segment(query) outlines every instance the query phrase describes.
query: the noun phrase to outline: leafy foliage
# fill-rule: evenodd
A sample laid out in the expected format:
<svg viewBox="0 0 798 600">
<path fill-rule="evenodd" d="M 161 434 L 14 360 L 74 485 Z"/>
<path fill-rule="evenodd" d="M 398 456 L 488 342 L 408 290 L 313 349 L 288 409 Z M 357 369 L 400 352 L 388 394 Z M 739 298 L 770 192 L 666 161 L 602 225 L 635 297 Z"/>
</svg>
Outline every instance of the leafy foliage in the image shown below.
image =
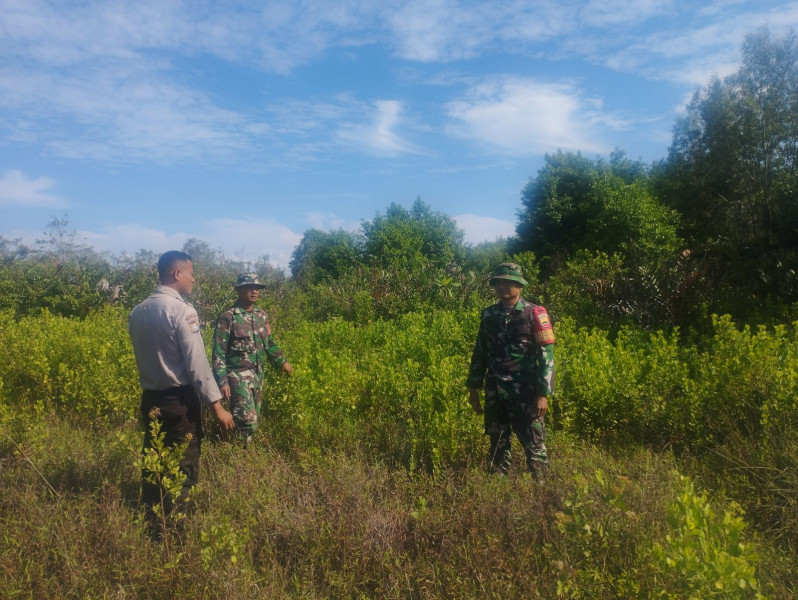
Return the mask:
<svg viewBox="0 0 798 600">
<path fill-rule="evenodd" d="M 398 266 L 409 268 L 428 262 L 438 267 L 443 267 L 453 262 L 460 262 L 464 256 L 463 238 L 464 234 L 457 226 L 453 218 L 445 214 L 434 211 L 418 197 L 409 211 L 394 202 L 388 207 L 384 215 L 378 213 L 372 220 L 362 223 L 363 232 L 365 239 L 364 252 L 367 261 L 377 261 L 384 266 Z"/>
<path fill-rule="evenodd" d="M 358 262 L 362 260 L 362 245 L 355 235 L 343 230 L 324 232 L 317 229 L 307 230 L 293 252 L 290 267 L 294 277 L 301 281 L 311 283 L 328 282 L 339 278 L 357 266 Z"/>
<path fill-rule="evenodd" d="M 664 543 L 655 543 L 654 548 L 662 589 L 656 597 L 665 598 L 717 598 L 732 599 L 763 598 L 756 575 L 756 568 L 759 558 L 751 544 L 747 543 L 743 536 L 745 525 L 738 506 L 733 503 L 721 518 L 714 511 L 705 492 L 697 493 L 692 482 L 687 477 L 682 477 L 677 501 L 672 503 L 668 510 L 671 531 Z"/>
<path fill-rule="evenodd" d="M 798 42 L 793 32 L 776 41 L 765 28 L 747 36 L 742 48 L 742 64 L 738 72 L 722 80 L 715 78 L 693 96 L 685 116 L 677 121 L 668 158 L 661 167 L 656 183 L 663 201 L 679 210 L 683 217 L 684 233 L 692 250 L 713 268 L 706 284 L 714 288 L 713 298 L 720 310 L 740 312 L 740 306 L 733 306 L 734 299 L 774 296 L 789 304 L 798 300 L 798 280 L 795 272 L 798 247 L 798 210 L 794 201 L 798 158 Z"/>
</svg>

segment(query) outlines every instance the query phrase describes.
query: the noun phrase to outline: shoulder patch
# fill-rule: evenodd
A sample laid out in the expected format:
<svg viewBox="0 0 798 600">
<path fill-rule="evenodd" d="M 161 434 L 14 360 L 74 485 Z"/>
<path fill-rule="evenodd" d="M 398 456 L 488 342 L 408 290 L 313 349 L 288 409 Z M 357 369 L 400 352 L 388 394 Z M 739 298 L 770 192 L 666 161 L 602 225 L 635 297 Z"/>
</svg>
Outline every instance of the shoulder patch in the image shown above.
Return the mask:
<svg viewBox="0 0 798 600">
<path fill-rule="evenodd" d="M 200 330 L 200 326 L 198 317 L 196 313 L 186 315 L 185 319 L 188 324 L 190 329 L 192 333 L 198 333 Z"/>
<path fill-rule="evenodd" d="M 555 343 L 555 338 L 549 316 L 545 308 L 541 306 L 536 306 L 533 311 L 533 329 L 536 342 L 540 345 L 547 345 Z"/>
</svg>

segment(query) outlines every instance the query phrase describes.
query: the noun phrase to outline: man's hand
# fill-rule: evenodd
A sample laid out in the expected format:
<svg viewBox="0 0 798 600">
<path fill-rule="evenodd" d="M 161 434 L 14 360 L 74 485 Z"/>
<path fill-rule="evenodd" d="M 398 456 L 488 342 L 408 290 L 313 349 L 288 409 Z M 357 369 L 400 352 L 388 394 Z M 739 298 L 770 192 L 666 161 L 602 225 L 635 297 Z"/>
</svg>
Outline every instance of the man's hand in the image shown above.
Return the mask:
<svg viewBox="0 0 798 600">
<path fill-rule="evenodd" d="M 478 415 L 483 414 L 483 411 L 480 400 L 480 392 L 479 388 L 469 388 L 469 401 L 474 411 Z"/>
<path fill-rule="evenodd" d="M 229 401 L 231 394 L 231 390 L 230 386 L 225 384 L 225 385 L 220 386 L 220 390 L 224 399 Z"/>
<path fill-rule="evenodd" d="M 218 420 L 224 430 L 227 431 L 234 429 L 235 425 L 232 415 L 224 408 L 220 400 L 210 405 L 215 414 L 216 419 Z"/>
<path fill-rule="evenodd" d="M 537 399 L 537 418 L 543 418 L 547 412 L 548 407 L 548 403 L 547 396 L 539 396 Z"/>
<path fill-rule="evenodd" d="M 291 364 L 287 362 L 285 362 L 284 364 L 283 362 L 281 369 L 282 369 L 282 373 L 288 375 L 292 375 L 293 371 L 293 368 Z"/>
</svg>

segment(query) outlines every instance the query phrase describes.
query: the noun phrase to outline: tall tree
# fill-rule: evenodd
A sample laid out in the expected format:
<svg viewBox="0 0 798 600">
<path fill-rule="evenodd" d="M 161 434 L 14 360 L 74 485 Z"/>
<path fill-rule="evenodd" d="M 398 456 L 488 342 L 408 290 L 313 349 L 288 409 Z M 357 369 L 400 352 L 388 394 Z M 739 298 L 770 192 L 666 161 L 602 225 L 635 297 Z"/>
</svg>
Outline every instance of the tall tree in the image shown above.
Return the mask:
<svg viewBox="0 0 798 600">
<path fill-rule="evenodd" d="M 361 258 L 361 241 L 353 234 L 344 230 L 326 232 L 316 229 L 307 230 L 293 252 L 289 266 L 295 278 L 310 283 L 315 283 L 337 279 L 346 272 L 354 267 Z"/>
<path fill-rule="evenodd" d="M 522 191 L 522 209 L 519 213 L 517 250 L 531 250 L 540 258 L 544 276 L 555 273 L 580 250 L 612 252 L 644 252 L 646 259 L 652 259 L 657 254 L 674 252 L 678 243 L 675 233 L 676 214 L 662 206 L 650 193 L 646 166 L 639 161 L 630 161 L 622 151 L 617 150 L 610 155 L 610 161 L 587 159 L 580 154 L 558 152 L 545 157 L 545 165 Z"/>
<path fill-rule="evenodd" d="M 681 211 L 689 246 L 726 266 L 715 270 L 719 273 L 727 272 L 728 285 L 762 295 L 776 295 L 789 302 L 798 301 L 798 282 L 795 275 L 798 246 L 798 217 L 796 179 L 798 172 L 798 43 L 793 32 L 775 40 L 766 28 L 748 35 L 742 47 L 742 64 L 738 71 L 722 80 L 715 78 L 694 94 L 685 114 L 675 125 L 673 142 L 657 181 L 662 200 Z"/>
<path fill-rule="evenodd" d="M 367 258 L 387 265 L 399 265 L 410 267 L 428 262 L 440 267 L 455 261 L 461 262 L 466 251 L 463 244 L 464 234 L 457 226 L 453 218 L 444 213 L 434 211 L 418 197 L 409 211 L 394 202 L 390 205 L 384 215 L 378 213 L 372 221 L 363 222 L 362 227 L 365 239 L 365 253 Z"/>
</svg>

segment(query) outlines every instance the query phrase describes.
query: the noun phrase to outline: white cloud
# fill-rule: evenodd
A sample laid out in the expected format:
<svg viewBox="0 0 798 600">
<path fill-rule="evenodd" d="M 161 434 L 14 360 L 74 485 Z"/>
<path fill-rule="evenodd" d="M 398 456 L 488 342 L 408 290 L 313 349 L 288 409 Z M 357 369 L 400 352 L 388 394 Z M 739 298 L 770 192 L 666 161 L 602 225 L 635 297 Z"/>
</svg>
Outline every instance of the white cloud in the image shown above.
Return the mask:
<svg viewBox="0 0 798 600">
<path fill-rule="evenodd" d="M 323 231 L 330 231 L 342 229 L 351 232 L 357 232 L 360 226 L 360 221 L 355 221 L 344 219 L 332 212 L 305 212 L 304 215 L 309 228 L 316 229 Z M 352 195 L 346 194 L 344 198 L 339 199 L 353 200 Z"/>
<path fill-rule="evenodd" d="M 798 2 L 775 4 L 769 9 L 764 1 L 747 10 L 743 8 L 747 3 L 734 0 L 719 0 L 711 5 L 703 8 L 695 7 L 695 15 L 690 27 L 678 28 L 668 24 L 653 32 L 639 31 L 621 38 L 620 43 L 610 37 L 593 36 L 592 47 L 586 54 L 595 62 L 619 71 L 635 73 L 654 80 L 666 80 L 681 85 L 695 87 L 706 84 L 713 74 L 721 78 L 736 71 L 740 63 L 740 47 L 747 35 L 762 26 L 768 26 L 774 36 L 780 36 L 790 28 L 798 26 Z M 571 50 L 579 52 L 575 43 Z"/>
<path fill-rule="evenodd" d="M 380 100 L 375 103 L 372 119 L 368 124 L 360 125 L 347 125 L 341 128 L 338 134 L 339 139 L 360 149 L 380 155 L 393 156 L 409 153 L 420 153 L 410 142 L 402 138 L 395 130 L 399 125 L 400 117 L 403 107 L 401 102 L 394 100 Z"/>
<path fill-rule="evenodd" d="M 317 57 L 343 36 L 351 39 L 376 9 L 367 2 L 343 0 L 334 6 L 315 0 L 273 1 L 265 8 L 259 3 L 220 6 L 215 3 L 149 0 L 132 3 L 83 2 L 76 4 L 5 0 L 0 29 L 0 136 L 10 141 L 42 144 L 53 154 L 64 157 L 120 162 L 234 161 L 260 167 L 312 159 L 326 148 L 319 141 L 295 140 L 291 131 L 280 131 L 263 120 L 260 107 L 225 108 L 226 98 L 204 80 L 213 73 L 185 67 L 181 59 L 209 55 L 264 71 L 285 73 Z M 327 137 L 336 127 L 316 128 L 313 133 Z M 389 137 L 382 144 L 399 143 Z"/>
<path fill-rule="evenodd" d="M 691 86 L 703 84 L 712 72 L 722 76 L 736 69 L 742 37 L 757 26 L 769 24 L 776 35 L 798 23 L 798 2 L 721 0 L 701 4 L 685 0 L 509 0 L 500 3 L 481 0 L 410 0 L 395 4 L 366 0 L 280 0 L 227 3 L 146 0 L 110 3 L 100 0 L 72 3 L 37 0 L 3 0 L 0 30 L 0 136 L 10 142 L 41 143 L 52 155 L 119 162 L 232 162 L 248 168 L 287 166 L 325 156 L 339 142 L 382 157 L 422 152 L 399 131 L 408 125 L 403 105 L 395 99 L 373 102 L 370 122 L 357 121 L 364 113 L 363 103 L 344 98 L 314 103 L 303 114 L 291 115 L 275 99 L 273 106 L 234 105 L 212 71 L 192 60 L 210 57 L 267 73 L 289 74 L 335 50 L 382 44 L 400 58 L 425 63 L 475 59 L 513 53 L 540 58 L 583 58 L 619 71 Z M 494 145 L 481 134 L 487 124 L 526 123 L 517 134 L 502 130 L 497 147 L 517 151 L 521 137 L 543 136 L 539 148 L 579 145 L 584 151 L 606 151 L 600 140 L 601 127 L 624 128 L 625 117 L 603 113 L 567 84 L 549 85 L 548 91 L 538 84 L 539 93 L 507 91 L 502 101 L 492 103 L 468 97 L 449 104 L 450 114 L 462 125 L 449 130 Z M 553 124 L 529 114 L 506 119 L 498 113 L 513 110 L 512 101 L 545 107 L 547 96 L 566 102 L 560 109 L 549 102 Z M 424 69 L 427 80 L 447 77 Z M 422 131 L 425 124 L 413 124 L 413 131 Z M 573 128 L 587 126 L 584 136 Z"/>
<path fill-rule="evenodd" d="M 476 3 L 464 8 L 459 2 L 450 0 L 417 0 L 402 4 L 386 18 L 395 39 L 396 52 L 400 57 L 423 62 L 444 61 L 469 58 L 478 55 L 494 35 L 492 27 L 503 11 L 495 4 Z"/>
<path fill-rule="evenodd" d="M 193 237 L 208 243 L 211 248 L 220 248 L 227 257 L 253 262 L 262 255 L 268 254 L 272 263 L 277 266 L 287 268 L 293 249 L 300 240 L 301 235 L 272 219 L 243 219 L 219 218 L 202 222 L 192 231 L 169 231 L 147 227 L 136 224 L 107 224 L 97 230 L 83 230 L 77 231 L 83 240 L 100 252 L 110 252 L 118 255 L 124 252 L 132 254 L 142 248 L 158 253 L 181 248 L 188 239 Z M 27 240 L 31 235 L 20 236 Z"/>
<path fill-rule="evenodd" d="M 617 115 L 602 112 L 600 100 L 586 97 L 571 83 L 546 83 L 528 79 L 505 77 L 489 80 L 472 88 L 465 98 L 451 102 L 446 106 L 451 122 L 447 131 L 453 136 L 469 139 L 504 154 L 528 156 L 561 149 L 569 149 L 600 153 L 605 153 L 610 145 L 601 141 L 601 132 L 606 129 L 620 129 L 628 127 L 628 121 Z"/>
<path fill-rule="evenodd" d="M 147 159 L 166 162 L 188 158 L 221 157 L 254 146 L 262 131 L 245 115 L 219 108 L 203 93 L 176 84 L 166 78 L 138 69 L 130 69 L 121 64 L 107 71 L 93 69 L 81 74 L 69 75 L 0 68 L 0 107 L 16 110 L 44 144 L 61 156 L 118 161 Z"/>
<path fill-rule="evenodd" d="M 500 238 L 507 238 L 515 235 L 515 224 L 509 221 L 490 217 L 485 217 L 472 214 L 462 214 L 454 217 L 458 227 L 464 231 L 465 235 L 465 240 L 467 243 L 476 244 L 487 241 L 495 241 Z"/>
<path fill-rule="evenodd" d="M 30 179 L 19 170 L 10 170 L 5 172 L 0 180 L 0 206 L 58 207 L 66 207 L 66 200 L 50 192 L 56 185 L 55 180 L 47 177 L 41 177 L 34 179 Z"/>
<path fill-rule="evenodd" d="M 138 58 L 147 51 L 177 51 L 185 55 L 208 54 L 227 60 L 255 64 L 263 71 L 286 73 L 322 54 L 328 47 L 341 43 L 351 44 L 353 34 L 364 32 L 377 14 L 379 5 L 357 0 L 341 0 L 333 5 L 322 0 L 273 0 L 265 5 L 261 3 L 165 2 L 161 0 L 141 0 L 131 3 L 110 3 L 99 0 L 77 3 L 48 4 L 37 0 L 9 1 L 4 8 L 0 48 L 11 48 L 38 61 L 55 66 L 71 65 L 101 57 Z"/>
<path fill-rule="evenodd" d="M 204 223 L 202 229 L 197 237 L 207 242 L 213 247 L 221 247 L 227 256 L 253 262 L 260 256 L 268 254 L 273 264 L 287 268 L 293 250 L 303 236 L 272 219 L 242 219 L 218 218 Z"/>
<path fill-rule="evenodd" d="M 83 240 L 99 252 L 110 252 L 116 254 L 120 254 L 124 252 L 131 254 L 143 249 L 159 253 L 180 248 L 192 235 L 182 231 L 170 233 L 162 230 L 146 227 L 135 224 L 125 224 L 119 225 L 107 224 L 99 230 L 83 230 L 77 231 Z"/>
<path fill-rule="evenodd" d="M 699 14 L 703 16 L 712 16 L 734 8 L 734 7 L 745 4 L 746 0 L 715 0 L 707 5 L 699 9 Z"/>
<path fill-rule="evenodd" d="M 672 14 L 675 9 L 676 0 L 636 0 L 632 3 L 628 0 L 589 0 L 578 11 L 578 18 L 582 24 L 594 27 L 606 28 L 639 23 L 658 16 Z"/>
</svg>

